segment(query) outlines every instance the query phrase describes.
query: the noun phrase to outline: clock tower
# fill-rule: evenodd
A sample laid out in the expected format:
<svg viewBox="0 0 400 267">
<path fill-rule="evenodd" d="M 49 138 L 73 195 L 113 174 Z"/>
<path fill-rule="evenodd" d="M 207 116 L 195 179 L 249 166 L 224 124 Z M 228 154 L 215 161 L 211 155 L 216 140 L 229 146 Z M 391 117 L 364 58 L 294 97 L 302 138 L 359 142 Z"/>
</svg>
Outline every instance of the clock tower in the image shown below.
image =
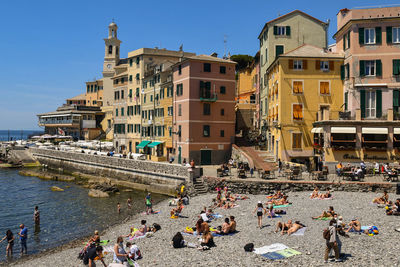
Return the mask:
<svg viewBox="0 0 400 267">
<path fill-rule="evenodd" d="M 104 78 L 108 77 L 112 77 L 114 74 L 114 67 L 119 63 L 120 55 L 120 46 L 121 42 L 117 37 L 117 32 L 118 28 L 116 24 L 113 21 L 108 27 L 108 38 L 104 38 L 105 44 L 105 54 L 103 68 L 103 76 Z"/>
</svg>

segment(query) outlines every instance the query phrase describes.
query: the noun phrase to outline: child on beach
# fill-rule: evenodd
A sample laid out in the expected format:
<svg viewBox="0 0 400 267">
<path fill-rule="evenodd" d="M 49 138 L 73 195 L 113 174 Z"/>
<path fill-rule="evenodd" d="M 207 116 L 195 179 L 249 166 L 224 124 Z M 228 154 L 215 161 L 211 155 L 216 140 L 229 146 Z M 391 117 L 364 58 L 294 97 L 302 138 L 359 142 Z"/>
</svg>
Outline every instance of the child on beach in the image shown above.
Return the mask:
<svg viewBox="0 0 400 267">
<path fill-rule="evenodd" d="M 260 202 L 262 201 L 258 201 L 258 203 L 256 209 L 254 210 L 254 214 L 255 212 L 258 218 L 258 226 L 261 230 L 262 226 L 262 217 L 265 213 L 266 215 L 266 209 L 264 208 L 262 203 Z"/>
<path fill-rule="evenodd" d="M 121 212 L 121 206 L 119 202 L 117 204 L 117 209 L 119 215 Z"/>
<path fill-rule="evenodd" d="M 152 206 L 152 201 L 150 191 L 145 198 L 146 210 L 146 214 L 148 215 L 149 213 L 153 213 Z"/>
<path fill-rule="evenodd" d="M 130 196 L 127 200 L 127 208 L 130 209 L 131 209 L 132 205 L 132 200 Z"/>
</svg>

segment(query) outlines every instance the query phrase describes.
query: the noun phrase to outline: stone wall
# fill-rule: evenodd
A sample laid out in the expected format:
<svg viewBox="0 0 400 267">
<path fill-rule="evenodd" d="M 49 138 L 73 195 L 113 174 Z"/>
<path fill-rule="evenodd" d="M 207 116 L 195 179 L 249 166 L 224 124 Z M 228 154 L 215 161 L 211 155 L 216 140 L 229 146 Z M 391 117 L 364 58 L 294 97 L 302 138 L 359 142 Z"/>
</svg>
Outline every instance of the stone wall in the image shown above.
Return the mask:
<svg viewBox="0 0 400 267">
<path fill-rule="evenodd" d="M 129 159 L 96 155 L 90 155 L 82 153 L 53 150 L 46 149 L 30 148 L 30 151 L 33 155 L 41 164 L 45 164 L 54 169 L 62 169 L 71 172 L 79 172 L 95 176 L 118 179 L 124 182 L 135 183 L 141 185 L 147 185 L 157 190 L 150 191 L 161 193 L 164 191 L 168 194 L 177 186 L 183 183 L 190 181 L 190 175 L 188 168 L 180 165 Z"/>
<path fill-rule="evenodd" d="M 227 186 L 231 192 L 242 194 L 268 194 L 272 193 L 276 190 L 280 190 L 285 192 L 294 191 L 312 191 L 316 185 L 320 189 L 318 190 L 324 191 L 328 189 L 334 191 L 364 192 L 382 192 L 386 190 L 390 193 L 396 192 L 396 183 L 375 183 L 353 182 L 332 182 L 316 181 L 312 182 L 308 181 L 258 181 L 234 180 L 212 177 L 203 177 L 204 181 L 208 188 L 208 192 L 215 192 L 215 187 L 218 186 L 223 187 Z"/>
<path fill-rule="evenodd" d="M 244 152 L 237 146 L 234 143 L 232 146 L 232 159 L 235 159 L 237 163 L 238 162 L 247 162 L 251 168 L 252 166 L 253 168 L 254 164 L 253 161 L 250 156 L 249 156 Z"/>
</svg>

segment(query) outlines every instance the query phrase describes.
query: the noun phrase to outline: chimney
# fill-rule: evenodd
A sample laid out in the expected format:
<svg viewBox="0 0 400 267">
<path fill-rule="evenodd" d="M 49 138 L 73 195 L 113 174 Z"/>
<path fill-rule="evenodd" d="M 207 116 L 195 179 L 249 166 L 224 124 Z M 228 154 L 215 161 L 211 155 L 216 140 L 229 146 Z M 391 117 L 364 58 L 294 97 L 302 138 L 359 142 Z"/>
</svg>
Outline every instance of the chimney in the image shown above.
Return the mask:
<svg viewBox="0 0 400 267">
<path fill-rule="evenodd" d="M 210 55 L 213 57 L 218 57 L 218 54 L 215 52 Z"/>
</svg>

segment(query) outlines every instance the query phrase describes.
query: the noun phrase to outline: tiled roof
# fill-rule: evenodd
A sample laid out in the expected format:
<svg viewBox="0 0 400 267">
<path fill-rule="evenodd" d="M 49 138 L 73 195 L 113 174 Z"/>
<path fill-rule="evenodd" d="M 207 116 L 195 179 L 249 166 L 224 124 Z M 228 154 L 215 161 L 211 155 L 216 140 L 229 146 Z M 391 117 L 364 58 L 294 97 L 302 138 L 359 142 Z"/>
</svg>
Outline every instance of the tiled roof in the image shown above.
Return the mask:
<svg viewBox="0 0 400 267">
<path fill-rule="evenodd" d="M 325 50 L 325 49 L 317 47 L 312 45 L 305 44 L 301 46 L 284 54 L 280 55 L 280 57 L 312 57 L 319 58 L 317 57 L 332 58 L 341 58 L 345 57 L 342 54 L 338 53 L 333 53 Z"/>
<path fill-rule="evenodd" d="M 78 95 L 71 98 L 66 99 L 68 100 L 82 100 L 83 98 L 83 101 L 86 97 L 85 93 Z"/>
<path fill-rule="evenodd" d="M 216 57 L 207 55 L 202 55 L 192 56 L 187 58 L 187 59 L 198 60 L 210 61 L 224 63 L 231 63 L 236 64 L 236 62 L 229 60 Z"/>
</svg>

